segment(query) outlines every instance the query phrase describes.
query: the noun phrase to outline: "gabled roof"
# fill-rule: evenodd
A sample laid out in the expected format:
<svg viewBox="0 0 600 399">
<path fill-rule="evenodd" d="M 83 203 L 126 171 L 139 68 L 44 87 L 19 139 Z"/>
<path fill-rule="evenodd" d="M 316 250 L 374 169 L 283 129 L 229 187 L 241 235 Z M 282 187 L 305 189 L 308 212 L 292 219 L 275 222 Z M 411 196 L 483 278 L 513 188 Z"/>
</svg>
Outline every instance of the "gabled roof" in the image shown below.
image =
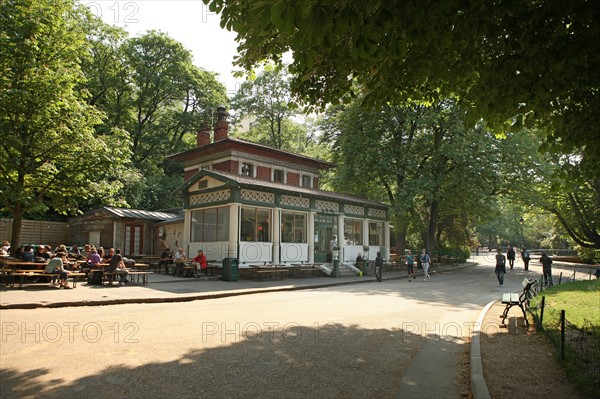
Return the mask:
<svg viewBox="0 0 600 399">
<path fill-rule="evenodd" d="M 87 212 L 86 215 L 104 211 L 108 213 L 109 215 L 122 218 L 146 219 L 148 220 L 163 221 L 170 220 L 181 216 L 175 213 L 171 213 L 156 211 L 150 211 L 131 209 L 123 208 L 107 207 L 103 207 L 98 209 Z"/>
<path fill-rule="evenodd" d="M 328 169 L 336 166 L 330 162 L 282 150 L 269 146 L 245 140 L 227 137 L 226 139 L 211 143 L 201 147 L 197 147 L 189 150 L 167 156 L 166 159 L 183 161 L 186 160 L 197 159 L 204 152 L 214 151 L 215 149 L 228 146 L 234 144 L 240 145 L 249 149 L 257 149 L 267 151 L 271 153 L 315 164 L 321 169 Z"/>
<path fill-rule="evenodd" d="M 276 182 L 272 182 L 249 177 L 232 173 L 204 169 L 199 171 L 173 192 L 174 195 L 186 190 L 203 177 L 208 176 L 223 182 L 226 186 L 235 187 L 253 188 L 258 190 L 277 191 L 292 194 L 299 194 L 310 195 L 333 200 L 343 201 L 357 203 L 374 206 L 389 208 L 386 204 L 360 197 L 339 193 L 296 186 L 292 186 Z"/>
</svg>

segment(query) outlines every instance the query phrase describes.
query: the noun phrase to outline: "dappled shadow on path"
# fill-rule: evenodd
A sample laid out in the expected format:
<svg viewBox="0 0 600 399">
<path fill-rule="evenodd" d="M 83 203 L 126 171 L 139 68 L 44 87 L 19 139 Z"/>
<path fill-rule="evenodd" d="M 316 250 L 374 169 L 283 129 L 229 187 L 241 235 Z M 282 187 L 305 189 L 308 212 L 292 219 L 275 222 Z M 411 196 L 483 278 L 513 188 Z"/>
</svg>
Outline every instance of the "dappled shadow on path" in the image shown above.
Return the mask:
<svg viewBox="0 0 600 399">
<path fill-rule="evenodd" d="M 436 345 L 440 337 L 406 332 L 399 329 L 368 329 L 331 323 L 326 325 L 307 327 L 295 325 L 275 330 L 254 327 L 234 333 L 215 333 L 199 336 L 197 347 L 190 348 L 183 356 L 173 360 L 140 364 L 143 357 L 140 351 L 153 351 L 147 344 L 137 348 L 133 358 L 114 358 L 114 365 L 99 373 L 88 375 L 77 366 L 78 359 L 65 353 L 59 355 L 65 357 L 64 369 L 37 368 L 33 370 L 3 368 L 0 372 L 0 397 L 5 398 L 42 397 L 51 398 L 88 397 L 92 398 L 111 397 L 143 398 L 152 397 L 213 397 L 220 398 L 253 397 L 282 398 L 329 397 L 359 398 L 370 397 L 395 397 L 401 387 L 401 380 L 415 353 L 424 345 Z M 444 349 L 451 345 L 461 354 L 466 342 L 456 337 L 441 337 L 445 340 Z M 423 378 L 410 382 L 424 387 L 436 383 L 435 376 L 428 376 L 424 370 Z M 468 386 L 443 388 L 462 395 L 468 390 Z M 110 351 L 112 346 L 90 345 L 90 350 Z M 457 366 L 453 372 L 459 373 L 460 359 L 456 358 Z M 157 345 L 171 345 L 167 339 Z"/>
</svg>

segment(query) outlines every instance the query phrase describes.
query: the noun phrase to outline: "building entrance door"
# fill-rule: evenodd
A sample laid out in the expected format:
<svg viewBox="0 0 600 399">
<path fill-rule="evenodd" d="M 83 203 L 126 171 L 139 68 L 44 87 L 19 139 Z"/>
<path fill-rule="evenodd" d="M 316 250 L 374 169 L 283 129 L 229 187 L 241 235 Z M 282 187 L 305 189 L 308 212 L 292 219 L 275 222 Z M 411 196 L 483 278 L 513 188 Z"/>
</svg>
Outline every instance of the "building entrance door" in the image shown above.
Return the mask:
<svg viewBox="0 0 600 399">
<path fill-rule="evenodd" d="M 332 253 L 330 249 L 330 243 L 334 235 L 339 236 L 337 233 L 338 216 L 329 214 L 323 214 L 319 213 L 315 215 L 315 225 L 314 232 L 315 230 L 314 245 L 315 251 L 314 256 L 315 262 L 321 263 L 326 262 L 331 262 L 332 257 Z"/>
</svg>

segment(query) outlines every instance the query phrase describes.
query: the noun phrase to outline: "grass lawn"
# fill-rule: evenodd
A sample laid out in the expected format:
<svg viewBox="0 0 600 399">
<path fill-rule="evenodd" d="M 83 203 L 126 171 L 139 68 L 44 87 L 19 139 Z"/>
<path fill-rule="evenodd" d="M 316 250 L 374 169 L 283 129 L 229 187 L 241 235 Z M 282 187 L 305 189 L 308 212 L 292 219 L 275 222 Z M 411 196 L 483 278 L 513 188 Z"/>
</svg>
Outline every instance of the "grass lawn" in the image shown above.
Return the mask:
<svg viewBox="0 0 600 399">
<path fill-rule="evenodd" d="M 565 358 L 561 362 L 569 377 L 575 384 L 584 398 L 600 398 L 600 347 L 600 279 L 561 284 L 545 290 L 532 300 L 530 309 L 537 307 L 545 296 L 545 306 L 543 318 L 543 329 L 546 335 L 554 344 L 557 349 L 557 356 L 560 351 L 561 343 L 560 311 L 565 310 L 566 327 L 564 348 Z M 540 317 L 539 308 L 535 313 Z"/>
<path fill-rule="evenodd" d="M 545 290 L 532 300 L 532 307 L 537 306 L 541 302 L 542 296 L 545 296 L 545 307 L 543 324 L 545 328 L 553 328 L 559 323 L 561 310 L 565 310 L 565 317 L 569 322 L 577 327 L 583 327 L 585 319 L 595 327 L 597 331 L 600 329 L 600 279 L 576 282 L 558 285 Z"/>
</svg>

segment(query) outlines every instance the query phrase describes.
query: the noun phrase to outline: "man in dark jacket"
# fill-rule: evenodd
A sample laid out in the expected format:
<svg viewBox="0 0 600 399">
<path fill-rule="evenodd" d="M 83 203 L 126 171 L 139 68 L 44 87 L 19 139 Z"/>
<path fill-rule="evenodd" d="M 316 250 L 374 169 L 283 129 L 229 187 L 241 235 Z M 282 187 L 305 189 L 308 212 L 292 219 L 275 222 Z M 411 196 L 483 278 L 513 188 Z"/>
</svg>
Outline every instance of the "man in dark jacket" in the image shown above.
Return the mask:
<svg viewBox="0 0 600 399">
<path fill-rule="evenodd" d="M 497 251 L 495 272 L 500 286 L 504 286 L 503 285 L 504 274 L 506 273 L 506 258 L 501 252 L 500 248 L 498 248 Z"/>
<path fill-rule="evenodd" d="M 516 257 L 516 254 L 514 248 L 511 246 L 509 246 L 509 248 L 507 252 L 507 259 L 509 262 L 510 270 L 512 270 L 514 266 L 514 262 Z"/>
<path fill-rule="evenodd" d="M 547 286 L 551 286 L 553 285 L 552 274 L 552 259 L 544 252 L 543 251 L 540 260 L 541 264 L 542 262 L 543 269 L 543 273 L 544 285 Z"/>
</svg>

